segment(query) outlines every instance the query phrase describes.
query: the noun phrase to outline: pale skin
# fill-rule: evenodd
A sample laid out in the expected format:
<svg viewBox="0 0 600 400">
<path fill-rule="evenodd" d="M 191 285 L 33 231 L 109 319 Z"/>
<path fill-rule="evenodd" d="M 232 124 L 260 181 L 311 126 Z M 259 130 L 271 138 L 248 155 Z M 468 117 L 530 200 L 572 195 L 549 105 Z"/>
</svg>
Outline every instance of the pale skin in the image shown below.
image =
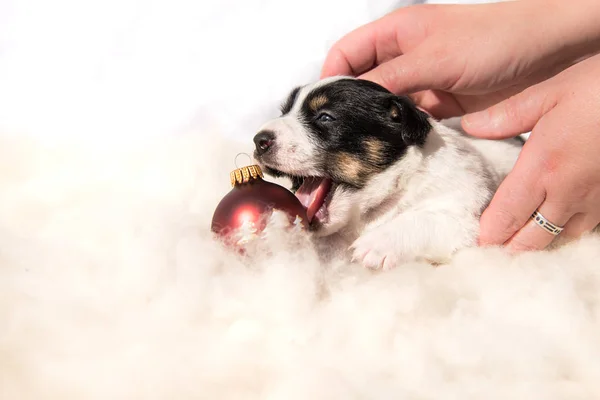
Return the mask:
<svg viewBox="0 0 600 400">
<path fill-rule="evenodd" d="M 529 218 L 536 209 L 551 222 L 565 228 L 560 237 L 577 238 L 600 225 L 600 23 L 600 4 L 595 0 L 579 0 L 574 3 L 555 0 L 521 0 L 512 2 L 475 5 L 416 6 L 403 8 L 349 33 L 332 47 L 322 69 L 322 76 L 351 75 L 377 82 L 397 94 L 408 94 L 424 109 L 437 118 L 462 117 L 462 126 L 469 135 L 491 139 L 507 138 L 532 131 L 513 170 L 504 181 L 481 218 L 479 243 L 483 246 L 506 246 L 511 252 L 545 249 L 556 238 L 533 223 Z"/>
</svg>

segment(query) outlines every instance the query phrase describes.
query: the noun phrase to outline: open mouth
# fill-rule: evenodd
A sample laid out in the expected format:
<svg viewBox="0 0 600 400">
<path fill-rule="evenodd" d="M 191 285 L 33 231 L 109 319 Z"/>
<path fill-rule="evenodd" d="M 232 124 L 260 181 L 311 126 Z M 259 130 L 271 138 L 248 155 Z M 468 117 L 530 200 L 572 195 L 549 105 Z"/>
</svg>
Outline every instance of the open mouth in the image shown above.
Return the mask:
<svg viewBox="0 0 600 400">
<path fill-rule="evenodd" d="M 264 171 L 272 176 L 279 177 L 285 176 L 291 179 L 293 183 L 292 191 L 306 210 L 308 220 L 309 224 L 314 225 L 314 222 L 324 223 L 328 217 L 328 205 L 332 197 L 335 187 L 338 185 L 329 178 L 323 177 L 312 177 L 296 176 L 273 168 L 263 164 Z"/>
<path fill-rule="evenodd" d="M 327 217 L 327 204 L 333 189 L 333 184 L 332 179 L 320 177 L 304 177 L 306 178 L 301 178 L 302 182 L 295 194 L 307 211 L 308 222 L 312 224 L 315 219 L 322 223 Z"/>
</svg>

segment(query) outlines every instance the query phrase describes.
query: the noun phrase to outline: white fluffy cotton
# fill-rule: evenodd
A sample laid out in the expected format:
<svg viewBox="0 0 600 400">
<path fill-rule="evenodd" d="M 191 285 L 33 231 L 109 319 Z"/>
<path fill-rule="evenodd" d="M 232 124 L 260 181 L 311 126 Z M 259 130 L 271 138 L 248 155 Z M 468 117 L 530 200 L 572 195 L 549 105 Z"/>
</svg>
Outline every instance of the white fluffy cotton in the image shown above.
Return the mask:
<svg viewBox="0 0 600 400">
<path fill-rule="evenodd" d="M 343 399 L 588 399 L 600 397 L 600 275 L 600 237 L 590 237 L 551 253 L 528 254 L 512 259 L 495 249 L 461 251 L 451 265 L 436 269 L 415 263 L 378 275 L 341 262 L 325 269 L 302 238 L 286 236 L 274 229 L 252 260 L 241 260 L 216 245 L 209 231 L 213 209 L 229 188 L 229 172 L 238 151 L 248 151 L 253 130 L 277 110 L 277 105 L 293 85 L 316 79 L 328 46 L 351 29 L 412 0 L 401 1 L 138 0 L 3 0 L 0 4 L 0 342 L 0 400 Z M 242 142 L 228 142 L 223 136 L 238 138 Z"/>
<path fill-rule="evenodd" d="M 0 398 L 5 399 L 315 399 L 420 399 L 435 398 L 588 399 L 600 396 L 600 271 L 600 237 L 590 237 L 551 253 L 527 254 L 512 259 L 499 250 L 472 249 L 459 253 L 451 265 L 435 269 L 423 264 L 410 264 L 386 273 L 370 273 L 355 265 L 321 266 L 303 238 L 273 232 L 262 246 L 274 253 L 257 252 L 252 260 L 241 260 L 216 245 L 208 229 L 215 205 L 229 189 L 228 175 L 234 154 L 245 147 L 219 140 L 208 142 L 205 134 L 191 134 L 155 140 L 142 147 L 107 151 L 83 146 L 45 147 L 33 141 L 4 139 L 0 148 Z"/>
</svg>

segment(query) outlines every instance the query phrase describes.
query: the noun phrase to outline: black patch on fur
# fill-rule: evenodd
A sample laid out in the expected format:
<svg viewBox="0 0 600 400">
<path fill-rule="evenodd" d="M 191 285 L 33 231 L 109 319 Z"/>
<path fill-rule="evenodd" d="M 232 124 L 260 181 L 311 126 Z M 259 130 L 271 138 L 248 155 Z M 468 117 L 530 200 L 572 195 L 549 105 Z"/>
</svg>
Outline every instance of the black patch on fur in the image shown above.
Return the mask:
<svg viewBox="0 0 600 400">
<path fill-rule="evenodd" d="M 524 145 L 526 141 L 523 137 L 519 135 L 520 136 L 516 136 L 515 139 L 522 145 Z"/>
<path fill-rule="evenodd" d="M 428 133 L 431 129 L 427 114 L 417 108 L 408 97 L 395 95 L 381 86 L 369 81 L 353 79 L 342 79 L 314 89 L 307 97 L 302 105 L 299 117 L 320 149 L 323 157 L 322 164 L 323 171 L 339 183 L 355 188 L 359 188 L 365 185 L 367 180 L 372 174 L 380 172 L 402 158 L 409 146 L 423 146 Z M 310 109 L 311 100 L 321 95 L 328 99 L 327 103 L 317 110 Z M 352 160 L 353 164 L 344 170 L 344 166 L 331 160 Z M 328 115 L 325 121 L 319 118 L 324 112 Z"/>
<path fill-rule="evenodd" d="M 281 105 L 280 110 L 282 115 L 289 113 L 293 106 L 296 100 L 301 87 L 295 87 L 289 95 L 285 102 Z"/>
<path fill-rule="evenodd" d="M 395 121 L 403 126 L 401 133 L 404 140 L 407 145 L 412 145 L 423 146 L 425 142 L 428 133 L 432 128 L 428 120 L 427 114 L 417 108 L 410 98 L 402 96 L 397 96 L 392 100 L 393 118 Z M 394 109 L 395 106 L 398 110 Z"/>
</svg>

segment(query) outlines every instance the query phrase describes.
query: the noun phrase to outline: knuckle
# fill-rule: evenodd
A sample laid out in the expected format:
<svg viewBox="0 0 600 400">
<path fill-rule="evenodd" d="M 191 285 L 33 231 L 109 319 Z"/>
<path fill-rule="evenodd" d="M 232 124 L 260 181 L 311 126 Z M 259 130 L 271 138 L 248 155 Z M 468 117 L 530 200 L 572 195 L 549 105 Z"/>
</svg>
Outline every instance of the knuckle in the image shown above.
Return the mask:
<svg viewBox="0 0 600 400">
<path fill-rule="evenodd" d="M 507 233 L 513 233 L 518 230 L 523 226 L 524 222 L 513 213 L 507 210 L 503 209 L 499 209 L 492 215 L 496 225 L 503 229 Z"/>
<path fill-rule="evenodd" d="M 485 212 L 481 217 L 482 235 L 487 238 L 491 238 L 496 237 L 503 242 L 524 226 L 524 222 L 513 213 L 504 209 L 501 209 L 490 212 Z"/>
<path fill-rule="evenodd" d="M 554 214 L 561 216 L 568 215 L 572 215 L 576 209 L 577 205 L 579 202 L 571 193 L 568 198 L 563 198 L 548 200 L 548 205 L 552 210 Z"/>
<path fill-rule="evenodd" d="M 554 199 L 548 201 L 548 206 L 552 209 L 554 214 L 558 216 L 562 216 L 561 220 L 568 220 L 567 216 L 571 216 L 581 211 L 584 211 L 585 206 L 585 202 L 584 198 L 579 195 L 574 196 L 572 193 L 568 198 L 564 199 Z"/>
<path fill-rule="evenodd" d="M 594 191 L 594 185 L 588 184 L 584 182 L 580 184 L 576 185 L 571 189 L 570 194 L 570 204 L 578 203 L 577 204 L 581 203 L 588 202 L 591 197 L 595 197 L 593 193 Z"/>
<path fill-rule="evenodd" d="M 566 183 L 573 180 L 573 178 L 567 178 L 558 173 L 547 173 L 545 179 L 547 190 L 547 201 L 555 214 L 560 215 L 572 215 L 585 210 L 586 206 L 589 202 L 592 192 L 592 188 L 584 183 L 574 185 Z"/>
<path fill-rule="evenodd" d="M 393 12 L 392 14 L 395 18 L 395 22 L 405 21 L 408 23 L 413 22 L 416 20 L 422 20 L 430 18 L 432 13 L 440 8 L 433 4 L 417 4 L 409 7 L 402 7 Z"/>
<path fill-rule="evenodd" d="M 559 156 L 553 153 L 547 154 L 540 158 L 540 162 L 542 169 L 546 176 L 546 180 L 551 182 L 555 180 L 555 176 L 558 169 L 562 163 Z"/>
<path fill-rule="evenodd" d="M 482 242 L 490 244 L 501 244 L 521 228 L 525 224 L 522 220 L 509 211 L 504 209 L 500 209 L 489 212 L 484 212 L 480 221 L 482 229 L 480 239 Z"/>
</svg>

